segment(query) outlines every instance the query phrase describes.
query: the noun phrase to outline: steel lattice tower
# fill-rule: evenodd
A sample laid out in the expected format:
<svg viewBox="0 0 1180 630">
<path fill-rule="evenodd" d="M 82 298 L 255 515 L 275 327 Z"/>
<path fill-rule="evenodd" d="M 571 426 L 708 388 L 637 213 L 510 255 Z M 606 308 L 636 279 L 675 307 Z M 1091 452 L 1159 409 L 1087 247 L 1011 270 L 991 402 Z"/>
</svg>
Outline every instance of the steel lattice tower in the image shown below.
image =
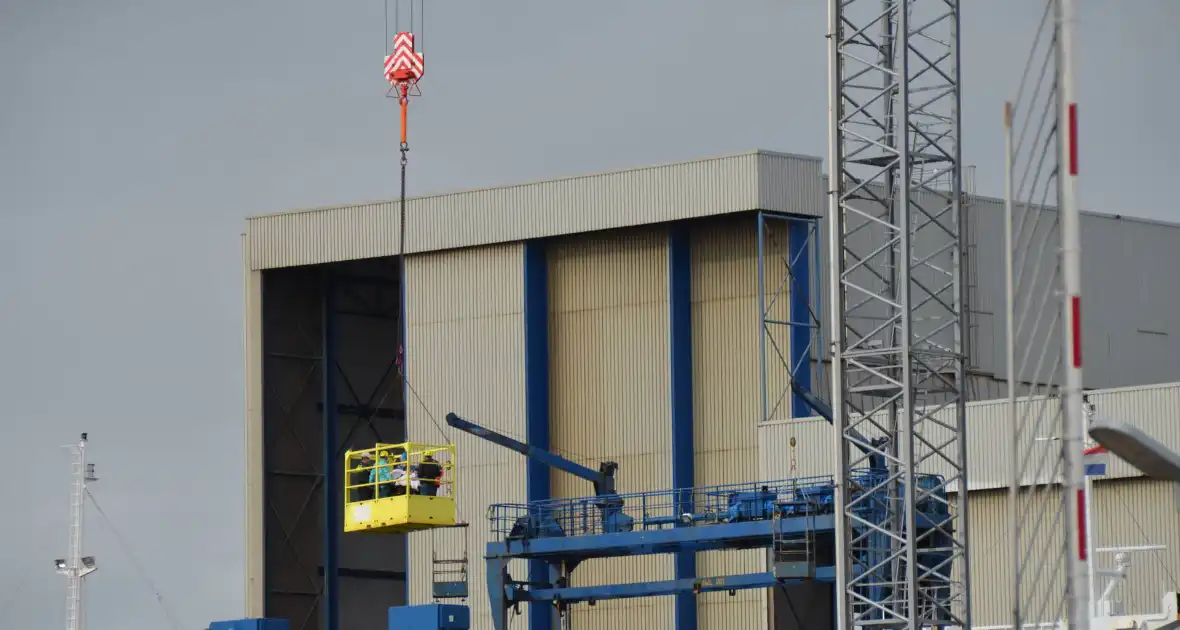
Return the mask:
<svg viewBox="0 0 1180 630">
<path fill-rule="evenodd" d="M 844 525 L 837 528 L 837 570 L 838 628 L 871 627 L 917 628 L 943 625 L 969 627 L 970 614 L 966 538 L 966 492 L 965 449 L 965 376 L 961 222 L 959 0 L 831 0 L 829 10 L 830 116 L 830 266 L 834 422 L 838 432 L 837 509 Z M 942 502 L 953 518 L 932 530 L 917 531 L 915 507 Z M 886 475 L 868 478 L 855 472 L 883 464 Z M 917 483 L 919 474 L 938 474 L 936 482 Z M 954 506 L 937 496 L 950 490 Z M 930 550 L 950 554 L 931 561 Z"/>
</svg>

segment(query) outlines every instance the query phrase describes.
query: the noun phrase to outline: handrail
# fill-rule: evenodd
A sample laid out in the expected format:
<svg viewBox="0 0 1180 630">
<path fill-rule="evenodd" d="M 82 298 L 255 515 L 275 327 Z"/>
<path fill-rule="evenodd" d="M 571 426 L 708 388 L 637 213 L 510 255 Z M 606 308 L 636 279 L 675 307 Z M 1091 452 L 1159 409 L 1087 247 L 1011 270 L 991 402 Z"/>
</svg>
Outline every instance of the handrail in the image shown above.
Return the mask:
<svg viewBox="0 0 1180 630">
<path fill-rule="evenodd" d="M 397 486 L 413 491 L 425 483 L 432 483 L 438 487 L 437 496 L 444 496 L 450 499 L 456 499 L 457 466 L 454 444 L 443 445 L 409 442 L 395 444 L 379 442 L 372 447 L 347 451 L 344 458 L 344 479 L 345 505 L 384 497 L 381 490 L 391 487 L 395 488 L 387 496 L 398 495 Z M 417 467 L 430 455 L 440 467 L 442 474 L 438 480 L 426 480 L 417 478 Z M 355 474 L 368 472 L 364 482 L 353 483 Z M 368 456 L 373 463 L 366 466 L 361 463 L 364 456 Z M 406 495 L 406 489 L 399 492 Z"/>
</svg>

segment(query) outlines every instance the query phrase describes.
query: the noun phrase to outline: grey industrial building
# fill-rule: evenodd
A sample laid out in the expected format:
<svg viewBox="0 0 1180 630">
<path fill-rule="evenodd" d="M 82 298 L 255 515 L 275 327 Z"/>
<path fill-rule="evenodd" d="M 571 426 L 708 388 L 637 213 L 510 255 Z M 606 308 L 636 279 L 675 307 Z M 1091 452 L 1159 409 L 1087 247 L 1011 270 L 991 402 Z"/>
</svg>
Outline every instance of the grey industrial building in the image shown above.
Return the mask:
<svg viewBox="0 0 1180 630">
<path fill-rule="evenodd" d="M 407 204 L 406 287 L 399 286 L 397 204 L 377 202 L 252 217 L 244 235 L 248 561 L 247 615 L 290 618 L 293 630 L 381 627 L 388 606 L 429 601 L 433 555 L 469 555 L 474 629 L 489 627 L 481 555 L 489 534 L 482 518 L 489 503 L 589 495 L 583 482 L 527 465 L 524 458 L 440 426 L 443 414 L 455 410 L 497 430 L 587 461 L 618 461 L 623 492 L 830 473 L 831 429 L 795 404 L 776 405 L 791 369 L 768 345 L 808 360 L 811 387 L 823 393 L 825 330 L 800 336 L 776 330 L 771 297 L 785 284 L 782 261 L 807 261 L 803 298 L 792 287 L 786 310 L 811 301 L 821 311 L 826 297 L 826 181 L 819 158 L 764 151 L 756 152 L 556 180 L 414 198 Z M 1133 421 L 1176 449 L 1180 444 L 1180 359 L 1180 225 L 1086 212 L 1082 220 L 1085 378 L 1100 411 Z M 966 200 L 970 376 L 968 422 L 975 621 L 980 625 L 1004 623 L 1004 606 L 987 551 L 1003 537 L 1003 457 L 997 457 L 998 397 L 1005 396 L 1003 360 L 1003 205 L 996 199 L 970 194 Z M 347 448 L 406 440 L 456 444 L 459 512 L 468 529 L 397 535 L 343 534 L 339 528 L 341 492 L 341 457 Z M 1139 560 L 1125 596 L 1130 609 L 1152 609 L 1180 569 L 1180 534 L 1169 490 L 1119 463 L 1097 488 L 1099 544 L 1166 544 L 1168 551 Z M 663 598 L 618 601 L 574 609 L 574 629 L 673 628 L 677 602 Z M 775 598 L 755 592 L 701 595 L 693 605 L 700 629 L 763 628 Z M 640 581 L 684 576 L 668 557 L 612 559 L 581 569 L 579 580 Z M 756 552 L 699 553 L 694 572 L 700 576 L 752 571 L 765 559 Z M 408 402 L 397 375 L 397 329 L 404 309 Z M 670 321 L 680 314 L 689 325 L 673 335 Z"/>
</svg>

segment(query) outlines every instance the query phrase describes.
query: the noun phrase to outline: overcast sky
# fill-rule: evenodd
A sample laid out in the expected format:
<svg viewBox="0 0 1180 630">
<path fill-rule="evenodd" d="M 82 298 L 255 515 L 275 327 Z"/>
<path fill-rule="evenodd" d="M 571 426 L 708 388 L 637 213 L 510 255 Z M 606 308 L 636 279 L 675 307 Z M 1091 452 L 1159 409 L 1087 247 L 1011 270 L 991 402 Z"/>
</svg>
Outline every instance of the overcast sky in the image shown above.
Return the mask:
<svg viewBox="0 0 1180 630">
<path fill-rule="evenodd" d="M 0 452 L 0 628 L 60 628 L 65 585 L 50 564 L 67 549 L 68 457 L 60 447 L 88 430 L 101 478 L 94 493 L 186 630 L 243 614 L 243 486 L 240 234 L 244 215 L 396 196 L 396 114 L 380 72 L 387 45 L 383 1 L 0 0 L 0 390 L 5 422 Z M 429 4 L 425 29 L 426 79 L 412 112 L 410 194 L 506 183 L 762 148 L 817 155 L 826 154 L 826 3 L 818 0 L 637 0 L 611 3 L 543 0 L 445 1 Z M 1078 67 L 1083 207 L 1180 221 L 1172 177 L 1178 170 L 1177 82 L 1165 80 L 1180 64 L 1180 4 L 1173 0 L 1081 0 Z M 964 157 L 977 171 L 979 193 L 1000 193 L 1001 103 L 1012 95 L 1023 61 L 1024 41 L 1040 3 L 1027 0 L 978 0 L 963 11 Z M 89 584 L 89 630 L 153 630 L 170 627 L 152 593 L 99 515 L 91 512 L 87 549 L 102 565 Z"/>
</svg>

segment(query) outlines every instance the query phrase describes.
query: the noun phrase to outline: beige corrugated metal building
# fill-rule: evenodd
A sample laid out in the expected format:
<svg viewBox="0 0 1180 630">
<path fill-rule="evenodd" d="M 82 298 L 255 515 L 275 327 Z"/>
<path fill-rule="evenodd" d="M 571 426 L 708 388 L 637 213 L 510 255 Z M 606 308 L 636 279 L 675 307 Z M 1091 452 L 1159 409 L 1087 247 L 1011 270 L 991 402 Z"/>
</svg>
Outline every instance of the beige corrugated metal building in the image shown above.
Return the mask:
<svg viewBox="0 0 1180 630">
<path fill-rule="evenodd" d="M 731 156 L 552 181 L 410 199 L 408 206 L 405 314 L 409 390 L 403 391 L 395 364 L 403 288 L 398 285 L 396 208 L 388 201 L 251 218 L 244 239 L 246 326 L 248 615 L 290 617 L 293 630 L 380 627 L 388 606 L 429 601 L 433 554 L 451 559 L 468 553 L 474 628 L 490 627 L 482 557 L 489 534 L 484 514 L 490 503 L 522 502 L 539 492 L 565 498 L 590 494 L 589 484 L 556 472 L 548 484 L 516 454 L 446 428 L 442 417 L 451 410 L 518 439 L 548 442 L 550 448 L 580 462 L 617 461 L 623 492 L 731 483 L 787 476 L 792 459 L 799 474 L 824 473 L 829 433 L 816 421 L 763 422 L 791 414 L 764 408 L 768 391 L 781 391 L 787 375 L 764 358 L 761 302 L 784 277 L 768 270 L 759 287 L 759 264 L 791 253 L 786 225 L 759 216 L 821 217 L 826 203 L 819 158 L 758 151 Z M 453 440 L 458 450 L 457 491 L 460 517 L 469 528 L 406 536 L 336 535 L 339 513 L 322 509 L 340 500 L 338 460 L 345 448 L 405 439 L 429 442 Z M 675 628 L 675 598 L 615 601 L 574 608 L 575 629 Z M 694 605 L 700 629 L 765 628 L 768 598 L 760 591 L 702 595 Z M 676 570 L 670 556 L 591 562 L 574 573 L 574 585 L 673 578 Z M 697 554 L 696 576 L 762 571 L 760 552 Z M 986 505 L 999 476 L 973 468 L 980 506 L 971 516 L 977 537 L 997 518 Z M 1143 480 L 1122 479 L 1100 483 L 1099 501 L 1137 501 L 1155 491 Z M 1158 387 L 1127 394 L 1145 417 L 1167 409 Z M 991 305 L 980 298 L 981 355 L 995 356 Z M 987 442 L 973 433 L 992 408 L 973 404 L 972 444 Z M 1086 217 L 1091 233 L 1122 222 L 1094 215 Z M 996 202 L 979 198 L 974 204 L 991 226 Z M 984 373 L 974 377 L 992 395 L 1002 375 Z M 1143 515 L 1145 529 L 1165 527 L 1164 511 Z M 788 319 L 785 302 L 767 306 L 766 318 Z M 798 457 L 787 457 L 786 433 L 802 439 Z M 977 596 L 982 622 L 1000 605 Z M 1113 335 L 1119 331 L 1090 328 L 1086 334 Z M 985 276 L 980 292 L 1000 285 Z M 1159 599 L 1134 592 L 1133 602 Z M 673 361 L 687 350 L 690 362 Z M 524 566 L 511 569 L 523 580 Z"/>
<path fill-rule="evenodd" d="M 1178 507 L 1171 484 L 1146 479 L 1123 461 L 1114 458 L 1106 476 L 1094 482 L 1094 548 L 1119 546 L 1166 545 L 1167 551 L 1137 554 L 1122 596 L 1129 613 L 1156 612 L 1165 590 L 1180 590 L 1180 529 L 1177 525 Z M 1010 607 L 1007 487 L 1012 450 L 1007 446 L 1009 427 L 1004 400 L 968 403 L 968 470 L 970 489 L 969 524 L 971 550 L 973 615 L 976 625 L 1001 625 L 1007 623 Z M 831 473 L 835 453 L 834 432 L 822 418 L 763 423 L 758 446 L 745 454 L 759 458 L 759 478 L 771 479 Z M 1180 450 L 1180 383 L 1154 385 L 1090 391 L 1089 396 L 1099 413 L 1132 422 L 1173 449 Z M 1056 447 L 1047 443 L 1021 446 L 1032 456 Z M 1035 550 L 1060 545 L 1060 539 L 1038 540 Z M 1113 566 L 1113 553 L 1098 553 L 1098 564 Z M 1040 401 L 1019 402 L 1018 413 L 1027 405 L 1041 405 Z M 796 449 L 789 447 L 790 438 L 796 439 Z M 1051 500 L 1059 500 L 1061 495 L 1054 493 Z M 1051 483 L 1046 477 L 1036 482 Z"/>
</svg>

